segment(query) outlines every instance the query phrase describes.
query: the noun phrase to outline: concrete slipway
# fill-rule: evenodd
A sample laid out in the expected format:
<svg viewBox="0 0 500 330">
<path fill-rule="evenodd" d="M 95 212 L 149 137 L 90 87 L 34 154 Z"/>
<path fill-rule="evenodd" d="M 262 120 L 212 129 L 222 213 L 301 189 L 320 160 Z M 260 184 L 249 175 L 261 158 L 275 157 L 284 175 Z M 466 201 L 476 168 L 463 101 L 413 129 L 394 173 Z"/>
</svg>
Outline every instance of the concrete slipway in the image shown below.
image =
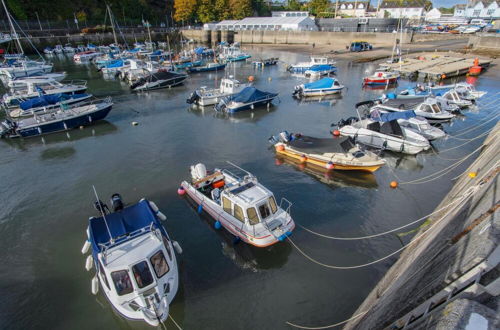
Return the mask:
<svg viewBox="0 0 500 330">
<path fill-rule="evenodd" d="M 500 235 L 500 220 L 498 214 L 500 190 L 498 174 L 500 170 L 500 123 L 497 124 L 484 143 L 480 156 L 460 177 L 455 185 L 436 209 L 442 208 L 458 199 L 462 200 L 432 216 L 428 224 L 422 227 L 409 246 L 381 280 L 354 314 L 354 318 L 343 329 L 500 329 L 499 297 L 500 293 L 500 250 L 498 246 Z"/>
</svg>

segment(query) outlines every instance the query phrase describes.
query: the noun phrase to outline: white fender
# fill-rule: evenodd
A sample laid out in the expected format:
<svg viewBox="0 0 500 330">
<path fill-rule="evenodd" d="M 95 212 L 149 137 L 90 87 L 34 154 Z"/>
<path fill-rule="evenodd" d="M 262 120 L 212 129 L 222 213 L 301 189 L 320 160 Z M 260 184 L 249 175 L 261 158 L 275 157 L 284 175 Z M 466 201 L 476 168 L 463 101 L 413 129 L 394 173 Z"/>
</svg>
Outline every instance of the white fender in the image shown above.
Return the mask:
<svg viewBox="0 0 500 330">
<path fill-rule="evenodd" d="M 87 240 L 86 240 L 81 250 L 82 255 L 83 254 L 86 254 L 89 250 L 90 246 L 90 242 Z"/>
<path fill-rule="evenodd" d="M 159 210 L 157 206 L 153 201 L 149 201 L 149 204 L 151 208 L 154 212 L 158 212 Z"/>
<path fill-rule="evenodd" d="M 91 283 L 91 291 L 93 295 L 97 295 L 97 294 L 99 290 L 99 284 L 97 276 L 97 274 L 92 278 Z"/>
<path fill-rule="evenodd" d="M 177 241 L 173 241 L 173 246 L 178 254 L 182 254 L 183 251 L 180 245 Z"/>
<path fill-rule="evenodd" d="M 156 327 L 159 325 L 159 321 L 157 317 L 150 311 L 146 309 L 142 309 L 142 312 L 143 318 L 145 321 L 145 322 L 154 327 Z"/>
<path fill-rule="evenodd" d="M 157 214 L 158 218 L 163 221 L 165 221 L 167 218 L 166 217 L 162 212 L 158 211 Z"/>
<path fill-rule="evenodd" d="M 88 272 L 89 271 L 92 269 L 93 265 L 93 259 L 92 255 L 88 255 L 86 259 L 85 268 Z"/>
</svg>

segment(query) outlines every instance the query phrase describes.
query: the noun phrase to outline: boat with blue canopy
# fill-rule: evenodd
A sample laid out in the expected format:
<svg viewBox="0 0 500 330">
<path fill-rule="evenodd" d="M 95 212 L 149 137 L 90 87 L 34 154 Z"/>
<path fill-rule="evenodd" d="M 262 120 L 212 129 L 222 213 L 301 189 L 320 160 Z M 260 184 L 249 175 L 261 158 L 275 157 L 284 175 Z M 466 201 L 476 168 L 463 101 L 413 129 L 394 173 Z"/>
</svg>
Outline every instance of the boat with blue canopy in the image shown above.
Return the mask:
<svg viewBox="0 0 500 330">
<path fill-rule="evenodd" d="M 24 101 L 20 103 L 19 107 L 14 109 L 9 112 L 10 118 L 29 117 L 37 114 L 46 113 L 58 110 L 59 108 L 72 105 L 81 102 L 89 100 L 92 96 L 92 94 L 69 94 L 61 93 L 59 94 L 41 95 L 41 96 Z"/>
<path fill-rule="evenodd" d="M 203 65 L 203 61 L 199 60 L 197 61 L 193 61 L 180 63 L 178 64 L 174 64 L 174 66 L 177 70 L 181 69 L 185 69 L 194 67 L 198 67 Z"/>
<path fill-rule="evenodd" d="M 250 86 L 245 88 L 240 92 L 236 94 L 222 98 L 220 102 L 215 105 L 215 111 L 224 111 L 229 113 L 233 113 L 245 110 L 252 109 L 259 106 L 267 105 L 268 107 L 272 104 L 272 100 L 278 96 L 278 93 L 274 93 L 262 91 L 254 87 Z"/>
<path fill-rule="evenodd" d="M 312 67 L 304 72 L 305 77 L 318 77 L 322 76 L 329 75 L 336 72 L 337 68 L 334 66 L 330 64 L 327 64 L 323 65 L 317 65 Z"/>
<path fill-rule="evenodd" d="M 91 282 L 91 290 L 94 295 L 98 294 L 99 288 L 103 291 L 106 297 L 117 312 L 127 319 L 143 321 L 152 326 L 158 326 L 169 317 L 169 307 L 177 293 L 179 282 L 178 268 L 174 248 L 177 253 L 183 252 L 179 244 L 171 239 L 162 223 L 166 218 L 154 202 L 143 199 L 136 203 L 129 206 L 125 206 L 119 193 L 111 196 L 112 211 L 98 198 L 96 193 L 95 207 L 99 213 L 99 217 L 90 217 L 87 229 L 87 239 L 82 249 L 82 254 L 90 253 L 87 257 L 85 267 L 87 271 L 95 268 L 95 275 Z"/>
<path fill-rule="evenodd" d="M 333 94 L 340 93 L 344 87 L 336 78 L 325 77 L 317 81 L 296 86 L 293 93 L 293 96 L 301 97 L 330 95 Z"/>
<path fill-rule="evenodd" d="M 207 63 L 206 65 L 195 67 L 188 67 L 186 70 L 190 73 L 208 72 L 224 70 L 226 66 L 226 63 L 219 63 L 216 62 L 212 63 Z"/>
<path fill-rule="evenodd" d="M 323 65 L 331 65 L 335 64 L 334 60 L 327 57 L 325 57 L 311 56 L 310 61 L 308 62 L 300 62 L 293 65 L 291 65 L 286 69 L 294 73 L 303 73 L 308 70 L 316 66 Z"/>
</svg>

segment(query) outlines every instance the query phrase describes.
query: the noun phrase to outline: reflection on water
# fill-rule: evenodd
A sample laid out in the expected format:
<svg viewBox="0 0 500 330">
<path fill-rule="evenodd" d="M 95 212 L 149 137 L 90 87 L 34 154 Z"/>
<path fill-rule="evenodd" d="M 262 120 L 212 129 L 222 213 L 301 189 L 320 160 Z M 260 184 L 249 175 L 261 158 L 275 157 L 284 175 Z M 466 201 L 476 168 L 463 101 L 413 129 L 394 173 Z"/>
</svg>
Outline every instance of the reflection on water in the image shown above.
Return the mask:
<svg viewBox="0 0 500 330">
<path fill-rule="evenodd" d="M 41 152 L 41 159 L 43 160 L 58 159 L 62 159 L 69 158 L 75 154 L 76 150 L 72 147 L 61 147 L 57 148 L 52 148 L 46 149 Z"/>
<path fill-rule="evenodd" d="M 236 113 L 219 112 L 214 109 L 213 106 L 203 107 L 196 105 L 191 105 L 187 107 L 187 111 L 192 114 L 203 117 L 206 116 L 211 116 L 218 119 L 226 120 L 233 123 L 250 122 L 257 122 L 263 118 L 267 115 L 277 110 L 277 106 L 271 105 L 268 109 L 266 106 L 258 107 L 252 110 L 236 112 Z M 277 103 L 277 101 L 273 101 Z"/>
</svg>

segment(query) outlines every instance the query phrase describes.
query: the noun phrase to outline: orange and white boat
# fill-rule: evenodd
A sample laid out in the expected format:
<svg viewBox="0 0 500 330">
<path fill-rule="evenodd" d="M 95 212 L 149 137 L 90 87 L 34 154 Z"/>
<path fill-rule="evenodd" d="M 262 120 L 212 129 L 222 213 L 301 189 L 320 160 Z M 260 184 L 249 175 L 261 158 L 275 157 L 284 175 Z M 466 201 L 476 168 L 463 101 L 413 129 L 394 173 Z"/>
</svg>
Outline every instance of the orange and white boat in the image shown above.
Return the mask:
<svg viewBox="0 0 500 330">
<path fill-rule="evenodd" d="M 399 78 L 400 78 L 400 74 L 398 73 L 386 71 L 377 71 L 372 75 L 364 78 L 363 83 L 363 85 L 387 85 L 396 83 Z"/>
<path fill-rule="evenodd" d="M 256 177 L 250 173 L 233 164 L 228 162 L 235 168 L 238 174 L 233 173 L 227 169 L 218 169 L 208 172 L 204 164 L 191 165 L 191 182 L 183 181 L 178 191 L 180 195 L 187 194 L 198 206 L 198 213 L 204 211 L 211 215 L 215 221 L 214 226 L 217 230 L 223 227 L 234 236 L 249 244 L 259 247 L 266 247 L 285 240 L 295 228 L 295 224 L 290 215 L 291 202 L 282 197 L 279 206 L 272 192 L 259 183 Z"/>
<path fill-rule="evenodd" d="M 297 160 L 302 163 L 318 166 L 328 170 L 341 170 L 374 172 L 385 164 L 385 160 L 381 158 L 372 152 L 360 149 L 350 138 L 343 137 L 325 138 L 317 138 L 306 136 L 299 134 L 290 134 L 285 131 L 270 140 L 274 145 L 277 154 L 283 155 Z"/>
</svg>

